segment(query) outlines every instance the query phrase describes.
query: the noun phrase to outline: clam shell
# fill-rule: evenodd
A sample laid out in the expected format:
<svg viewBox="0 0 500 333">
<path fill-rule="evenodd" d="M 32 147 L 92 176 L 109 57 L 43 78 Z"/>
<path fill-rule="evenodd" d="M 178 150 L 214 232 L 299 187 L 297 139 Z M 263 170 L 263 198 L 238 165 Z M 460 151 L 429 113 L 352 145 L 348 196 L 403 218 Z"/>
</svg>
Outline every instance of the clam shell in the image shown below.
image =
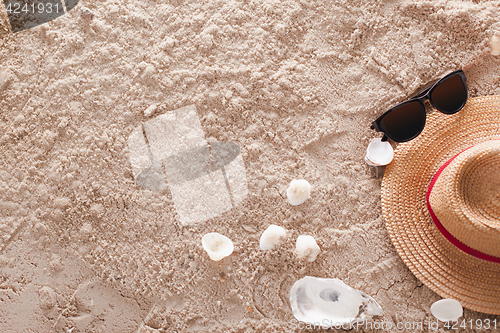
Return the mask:
<svg viewBox="0 0 500 333">
<path fill-rule="evenodd" d="M 463 308 L 459 301 L 452 299 L 442 299 L 432 304 L 430 308 L 432 315 L 439 320 L 443 322 L 451 321 L 455 321 L 459 319 L 463 314 Z"/>
<path fill-rule="evenodd" d="M 375 315 L 382 315 L 383 311 L 379 304 L 371 297 L 364 293 L 347 285 L 337 278 L 329 279 L 306 276 L 295 283 L 290 292 L 290 302 L 293 314 L 296 319 L 303 322 L 311 324 L 322 324 L 327 323 L 332 326 L 334 325 L 362 321 L 367 317 Z"/>
<path fill-rule="evenodd" d="M 368 165 L 375 166 L 383 166 L 389 164 L 393 159 L 394 155 L 394 151 L 390 143 L 386 141 L 383 141 L 379 138 L 374 138 L 370 143 L 367 148 L 365 157 L 365 161 Z"/>
</svg>

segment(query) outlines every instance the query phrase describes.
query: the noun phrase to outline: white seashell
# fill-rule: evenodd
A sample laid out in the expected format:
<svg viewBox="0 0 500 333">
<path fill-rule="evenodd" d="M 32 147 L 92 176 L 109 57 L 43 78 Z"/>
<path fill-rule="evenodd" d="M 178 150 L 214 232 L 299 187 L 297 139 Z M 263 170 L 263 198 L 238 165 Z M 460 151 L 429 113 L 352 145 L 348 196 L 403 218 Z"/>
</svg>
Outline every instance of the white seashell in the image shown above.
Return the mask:
<svg viewBox="0 0 500 333">
<path fill-rule="evenodd" d="M 463 314 L 463 308 L 459 301 L 452 299 L 442 299 L 432 304 L 430 310 L 433 316 L 439 320 L 443 322 L 454 321 L 458 320 Z"/>
<path fill-rule="evenodd" d="M 202 239 L 202 245 L 204 249 L 212 260 L 218 261 L 228 256 L 233 253 L 234 247 L 233 242 L 227 237 L 218 233 L 209 233 L 204 235 Z"/>
<path fill-rule="evenodd" d="M 284 228 L 276 225 L 270 225 L 262 234 L 260 238 L 260 246 L 261 250 L 270 250 L 274 249 L 277 242 L 278 242 L 281 237 L 285 237 L 286 236 L 286 232 Z"/>
<path fill-rule="evenodd" d="M 311 185 L 307 180 L 301 179 L 299 180 L 292 180 L 287 190 L 287 196 L 288 202 L 292 205 L 299 205 L 306 201 L 310 197 L 311 191 Z"/>
<path fill-rule="evenodd" d="M 365 157 L 365 161 L 368 165 L 375 166 L 383 166 L 389 164 L 393 159 L 394 155 L 394 151 L 390 143 L 386 141 L 383 141 L 379 138 L 374 138 L 370 143 L 367 148 Z"/>
<path fill-rule="evenodd" d="M 297 238 L 296 245 L 296 253 L 299 258 L 305 258 L 307 261 L 312 262 L 316 260 L 317 256 L 320 252 L 320 248 L 313 237 L 309 235 L 301 235 Z"/>
<path fill-rule="evenodd" d="M 367 316 L 382 315 L 383 311 L 379 304 L 371 297 L 364 293 L 347 285 L 337 278 L 332 279 L 328 279 L 306 276 L 295 283 L 292 288 L 290 294 L 290 302 L 293 314 L 296 319 L 306 323 L 323 325 L 331 327 L 338 324 L 359 322 L 364 320 Z"/>
</svg>

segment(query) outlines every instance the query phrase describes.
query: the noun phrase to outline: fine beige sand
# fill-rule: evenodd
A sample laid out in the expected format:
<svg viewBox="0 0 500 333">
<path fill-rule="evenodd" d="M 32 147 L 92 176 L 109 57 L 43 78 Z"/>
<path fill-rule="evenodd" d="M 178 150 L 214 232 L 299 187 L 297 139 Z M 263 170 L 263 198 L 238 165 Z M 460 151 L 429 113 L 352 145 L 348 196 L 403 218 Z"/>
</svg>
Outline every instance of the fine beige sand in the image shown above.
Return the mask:
<svg viewBox="0 0 500 333">
<path fill-rule="evenodd" d="M 369 322 L 393 326 L 385 329 L 361 327 L 353 331 L 386 332 L 420 331 L 445 332 L 441 323 L 438 330 L 428 308 L 441 297 L 420 283 L 405 266 L 393 248 L 381 216 L 380 193 L 381 176 L 363 162 L 368 141 L 380 135 L 369 129 L 370 123 L 392 105 L 405 99 L 423 85 L 461 67 L 467 75 L 470 97 L 500 94 L 500 58 L 491 54 L 490 38 L 500 34 L 500 1 L 452 1 L 205 0 L 194 1 L 82 0 L 73 10 L 52 22 L 14 34 L 10 32 L 4 6 L 0 5 L 0 332 L 306 332 L 293 318 L 288 295 L 293 283 L 304 276 L 337 278 L 375 298 L 385 312 Z M 231 209 L 203 222 L 187 226 L 181 224 L 169 184 L 162 190 L 143 189 L 135 184 L 128 139 L 134 129 L 150 119 L 187 105 L 195 105 L 206 141 L 233 142 L 240 147 L 249 194 Z M 211 261 L 201 245 L 202 235 L 216 231 L 230 238 L 236 247 L 232 255 L 218 262 Z M 293 207 L 286 201 L 286 188 L 292 179 L 307 179 L 313 187 L 310 200 Z M 298 259 L 293 249 L 298 235 L 313 235 L 322 251 L 313 263 Z M 287 235 L 275 250 L 263 252 L 259 247 L 260 234 L 272 223 L 286 228 Z M 500 317 L 481 314 L 465 309 L 463 320 L 496 320 L 500 328 Z"/>
</svg>

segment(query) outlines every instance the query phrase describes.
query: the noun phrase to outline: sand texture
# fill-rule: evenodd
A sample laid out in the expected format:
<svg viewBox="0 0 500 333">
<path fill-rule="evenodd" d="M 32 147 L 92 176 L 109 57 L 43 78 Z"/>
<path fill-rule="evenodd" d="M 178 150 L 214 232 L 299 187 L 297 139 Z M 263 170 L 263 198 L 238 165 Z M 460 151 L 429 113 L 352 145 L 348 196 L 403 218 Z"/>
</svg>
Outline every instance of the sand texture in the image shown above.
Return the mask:
<svg viewBox="0 0 500 333">
<path fill-rule="evenodd" d="M 399 258 L 386 231 L 381 212 L 380 195 L 381 178 L 363 162 L 366 146 L 377 134 L 368 127 L 374 119 L 430 81 L 462 67 L 467 75 L 470 97 L 500 94 L 500 57 L 491 55 L 490 38 L 500 34 L 500 1 L 236 0 L 154 0 L 82 0 L 72 11 L 46 24 L 11 34 L 3 6 L 0 12 L 0 332 L 301 332 L 289 305 L 289 291 L 294 282 L 305 276 L 337 278 L 375 298 L 385 312 L 371 322 L 402 323 L 427 323 L 435 321 L 428 308 L 441 298 L 416 279 Z M 248 191 L 226 202 L 226 210 L 196 224 L 182 223 L 172 183 L 153 190 L 136 185 L 129 138 L 135 129 L 161 115 L 194 104 L 200 125 L 203 142 L 234 142 L 240 149 L 240 173 L 231 180 L 246 179 Z M 234 241 L 234 253 L 220 261 L 210 260 L 200 240 L 208 232 L 219 232 Z M 285 192 L 292 179 L 307 179 L 312 186 L 311 198 L 299 206 L 289 205 Z M 298 259 L 294 251 L 298 235 L 313 235 L 322 251 L 314 262 Z M 274 250 L 261 251 L 258 238 L 271 223 L 285 228 L 288 234 Z M 463 319 L 497 320 L 500 328 L 500 318 L 465 310 Z M 404 331 L 363 328 L 354 331 Z"/>
</svg>

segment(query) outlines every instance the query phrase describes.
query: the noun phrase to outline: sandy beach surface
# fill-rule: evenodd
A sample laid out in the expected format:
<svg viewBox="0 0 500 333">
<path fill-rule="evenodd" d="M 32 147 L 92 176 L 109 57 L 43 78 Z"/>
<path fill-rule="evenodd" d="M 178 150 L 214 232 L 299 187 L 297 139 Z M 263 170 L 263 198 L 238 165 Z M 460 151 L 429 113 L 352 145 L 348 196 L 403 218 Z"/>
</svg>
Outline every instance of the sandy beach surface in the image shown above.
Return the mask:
<svg viewBox="0 0 500 333">
<path fill-rule="evenodd" d="M 203 0 L 193 1 L 83 0 L 68 13 L 48 23 L 16 33 L 10 32 L 5 7 L 0 5 L 0 332 L 296 332 L 310 331 L 293 318 L 288 294 L 294 282 L 305 276 L 337 278 L 373 297 L 384 308 L 384 315 L 372 318 L 370 324 L 353 329 L 360 332 L 445 332 L 428 310 L 440 297 L 417 280 L 399 258 L 389 238 L 381 213 L 380 194 L 381 176 L 364 163 L 365 148 L 372 138 L 381 136 L 368 128 L 374 119 L 430 81 L 462 67 L 467 75 L 470 97 L 500 94 L 500 58 L 491 54 L 490 39 L 500 35 L 500 1 L 452 1 Z M 190 225 L 182 223 L 171 183 L 156 191 L 136 185 L 129 138 L 136 128 L 160 115 L 194 104 L 203 140 L 235 143 L 240 149 L 240 180 L 245 178 L 248 192 L 224 212 Z M 208 232 L 219 232 L 234 241 L 234 253 L 220 261 L 211 261 L 200 240 Z M 307 179 L 312 185 L 311 198 L 299 206 L 288 204 L 285 191 L 292 179 Z M 298 259 L 294 251 L 298 235 L 313 235 L 322 251 L 314 262 Z M 261 251 L 258 238 L 271 223 L 286 228 L 287 235 L 274 250 Z M 496 320 L 500 329 L 500 317 L 464 310 L 463 320 Z"/>
</svg>

